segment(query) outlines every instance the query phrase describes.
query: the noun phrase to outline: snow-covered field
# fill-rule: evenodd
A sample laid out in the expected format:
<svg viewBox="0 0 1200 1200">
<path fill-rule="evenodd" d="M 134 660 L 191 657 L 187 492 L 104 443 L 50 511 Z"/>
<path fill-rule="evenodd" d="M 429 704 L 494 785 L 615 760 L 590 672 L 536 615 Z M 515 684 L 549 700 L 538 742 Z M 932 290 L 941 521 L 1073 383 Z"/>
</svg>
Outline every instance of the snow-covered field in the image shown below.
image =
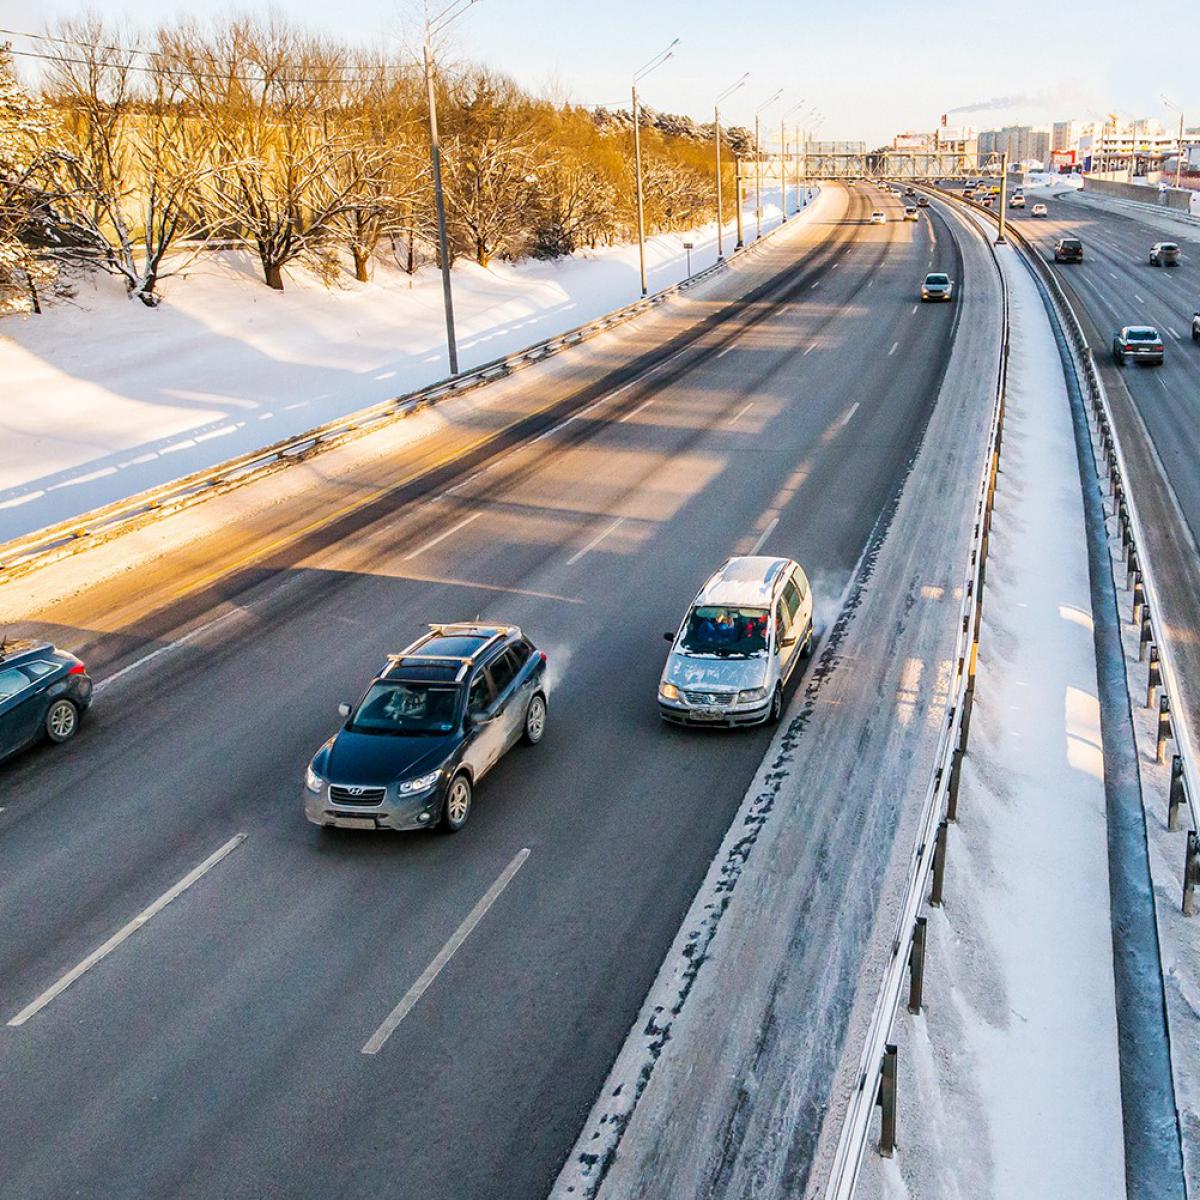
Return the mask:
<svg viewBox="0 0 1200 1200">
<path fill-rule="evenodd" d="M 163 303 L 154 311 L 127 300 L 120 285 L 105 276 L 83 282 L 73 304 L 59 304 L 43 316 L 0 321 L 0 543 L 276 441 L 363 407 L 436 381 L 447 374 L 440 274 L 428 266 L 414 278 L 379 266 L 370 285 L 348 282 L 333 291 L 302 270 L 290 271 L 283 295 L 265 288 L 250 254 L 208 255 L 162 286 Z M 497 263 L 485 270 L 468 261 L 456 263 L 453 274 L 460 367 L 469 368 L 588 321 L 639 298 L 637 245 L 625 245 L 551 262 Z M 691 270 L 698 271 L 716 260 L 716 223 L 686 233 L 658 236 L 647 243 L 648 286 L 654 291 L 686 277 L 685 241 L 692 241 Z M 779 225 L 779 188 L 764 194 L 764 230 Z M 744 217 L 749 237 L 754 233 L 752 201 Z M 726 254 L 734 245 L 732 221 L 724 236 Z"/>
<path fill-rule="evenodd" d="M 1031 1197 L 1125 1197 L 1124 1158 L 1108 873 L 1104 776 L 1086 543 L 1071 416 L 1055 343 L 1035 287 L 1010 250 L 1001 250 L 1009 267 L 1013 328 L 1006 429 L 990 547 L 971 739 L 947 861 L 945 905 L 929 914 L 923 1015 L 898 1014 L 894 1032 L 899 1048 L 899 1149 L 891 1160 L 868 1151 L 858 1193 L 862 1200 L 1027 1200 Z"/>
</svg>

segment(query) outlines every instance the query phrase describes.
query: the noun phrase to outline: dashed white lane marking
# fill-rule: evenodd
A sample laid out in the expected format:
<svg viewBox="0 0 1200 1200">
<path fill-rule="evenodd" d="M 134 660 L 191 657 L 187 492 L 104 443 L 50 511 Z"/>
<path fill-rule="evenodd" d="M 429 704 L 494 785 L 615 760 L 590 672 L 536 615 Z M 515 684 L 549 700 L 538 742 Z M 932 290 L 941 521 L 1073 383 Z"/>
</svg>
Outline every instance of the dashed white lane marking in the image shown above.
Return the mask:
<svg viewBox="0 0 1200 1200">
<path fill-rule="evenodd" d="M 719 359 L 723 357 L 727 354 L 733 349 L 734 349 L 734 345 L 730 344 L 732 345 L 726 347 L 717 353 L 715 357 Z"/>
<path fill-rule="evenodd" d="M 767 539 L 779 523 L 779 517 L 774 517 L 762 532 L 749 553 L 750 558 L 758 554 Z"/>
<path fill-rule="evenodd" d="M 866 286 L 868 288 L 870 288 L 873 284 L 874 280 L 873 278 L 869 280 Z"/>
<path fill-rule="evenodd" d="M 806 356 L 815 350 L 817 347 L 816 343 L 813 343 L 804 351 L 802 356 Z"/>
<path fill-rule="evenodd" d="M 910 315 L 915 315 L 919 308 L 919 304 L 914 304 L 910 313 Z"/>
<path fill-rule="evenodd" d="M 624 423 L 639 414 L 659 397 L 655 395 L 650 397 L 635 408 L 618 419 L 618 423 Z"/>
<path fill-rule="evenodd" d="M 600 533 L 568 559 L 567 566 L 573 565 L 599 544 L 610 534 L 614 531 L 625 521 L 623 516 L 616 519 Z"/>
<path fill-rule="evenodd" d="M 831 269 L 837 269 L 837 267 L 841 264 L 838 262 L 834 262 Z"/>
<path fill-rule="evenodd" d="M 837 428 L 844 428 L 852 418 L 859 407 L 860 402 L 855 402 L 843 415 L 839 420 Z"/>
<path fill-rule="evenodd" d="M 530 848 L 522 848 L 514 857 L 477 903 L 412 986 L 363 1047 L 361 1053 L 368 1055 L 376 1055 L 398 1026 L 420 999 L 508 885 L 531 853 Z"/>
<path fill-rule="evenodd" d="M 754 402 L 750 401 L 745 404 L 743 408 L 727 422 L 731 426 L 737 423 L 753 406 Z"/>
<path fill-rule="evenodd" d="M 1168 331 L 1172 337 L 1178 340 L 1182 340 L 1180 335 L 1173 327 L 1168 327 Z"/>
<path fill-rule="evenodd" d="M 895 341 L 892 346 L 888 352 L 888 356 L 892 356 L 898 348 L 899 343 Z"/>
<path fill-rule="evenodd" d="M 231 838 L 83 960 L 6 1023 L 12 1027 L 20 1027 L 103 959 L 237 848 L 248 836 L 244 833 L 239 833 Z"/>
<path fill-rule="evenodd" d="M 816 289 L 819 285 L 819 281 L 810 284 L 810 290 Z"/>
<path fill-rule="evenodd" d="M 402 557 L 401 561 L 408 561 L 431 549 L 481 516 L 483 512 L 476 512 L 464 518 L 443 532 L 437 535 Z"/>
<path fill-rule="evenodd" d="M 163 655 L 179 648 L 236 616 L 241 615 L 244 610 L 235 608 L 200 626 L 172 642 L 158 648 L 150 652 L 96 683 L 94 690 L 97 695 L 120 678 L 144 666 Z"/>
<path fill-rule="evenodd" d="M 1114 272 L 1113 274 L 1113 272 L 1109 272 L 1111 278 L 1117 281 L 1118 277 Z"/>
<path fill-rule="evenodd" d="M 1139 295 L 1135 293 L 1134 298 L 1138 303 L 1144 305 L 1145 303 L 1144 299 Z"/>
</svg>

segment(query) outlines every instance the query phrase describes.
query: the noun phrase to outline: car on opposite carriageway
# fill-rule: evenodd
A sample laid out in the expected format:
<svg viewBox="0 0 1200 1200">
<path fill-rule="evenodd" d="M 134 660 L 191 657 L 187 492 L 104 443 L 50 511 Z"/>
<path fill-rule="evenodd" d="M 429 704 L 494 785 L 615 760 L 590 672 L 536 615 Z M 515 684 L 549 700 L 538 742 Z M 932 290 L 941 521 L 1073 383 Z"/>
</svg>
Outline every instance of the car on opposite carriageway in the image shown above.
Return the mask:
<svg viewBox="0 0 1200 1200">
<path fill-rule="evenodd" d="M 307 769 L 304 787 L 305 814 L 312 823 L 333 828 L 409 830 L 439 828 L 446 832 L 460 831 L 470 816 L 475 788 L 495 763 L 520 740 L 535 746 L 544 736 L 547 713 L 546 657 L 514 625 L 461 623 L 430 626 L 430 632 L 387 661 L 357 704 L 338 706 L 346 724 L 317 751 Z"/>
<path fill-rule="evenodd" d="M 1170 242 L 1155 243 L 1151 250 L 1149 256 L 1149 265 L 1170 267 L 1178 266 L 1182 257 L 1181 249 L 1178 244 Z"/>
<path fill-rule="evenodd" d="M 93 683 L 84 665 L 77 657 L 41 640 L 0 640 L 0 761 L 43 738 L 57 745 L 70 740 L 77 732 L 82 714 L 92 703 Z"/>
<path fill-rule="evenodd" d="M 800 565 L 792 559 L 750 555 L 728 559 L 702 586 L 677 632 L 664 634 L 672 646 L 660 679 L 658 697 L 660 716 L 671 723 L 687 725 L 735 726 L 777 722 L 783 712 L 785 688 L 799 661 L 811 653 L 814 636 L 814 607 L 811 587 Z"/>
</svg>

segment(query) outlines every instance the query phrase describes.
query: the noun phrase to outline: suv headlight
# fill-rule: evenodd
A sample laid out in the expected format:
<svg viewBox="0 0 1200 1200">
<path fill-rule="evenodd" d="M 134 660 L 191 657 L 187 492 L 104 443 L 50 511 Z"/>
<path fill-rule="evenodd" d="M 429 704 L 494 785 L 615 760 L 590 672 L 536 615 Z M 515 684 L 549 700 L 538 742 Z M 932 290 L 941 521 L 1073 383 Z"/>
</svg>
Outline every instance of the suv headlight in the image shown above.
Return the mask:
<svg viewBox="0 0 1200 1200">
<path fill-rule="evenodd" d="M 398 789 L 401 795 L 408 795 L 426 791 L 433 787 L 441 776 L 442 770 L 440 768 L 432 772 L 416 778 L 401 782 Z"/>
<path fill-rule="evenodd" d="M 738 691 L 738 703 L 747 703 L 758 702 L 766 699 L 769 693 L 769 688 L 765 686 L 757 688 L 749 689 Z"/>
<path fill-rule="evenodd" d="M 316 773 L 310 764 L 306 771 L 305 784 L 308 791 L 315 793 L 321 793 L 325 785 L 325 781 Z"/>
<path fill-rule="evenodd" d="M 681 692 L 677 686 L 669 682 L 663 681 L 659 687 L 659 694 L 660 698 L 673 701 L 677 701 L 681 699 Z"/>
</svg>

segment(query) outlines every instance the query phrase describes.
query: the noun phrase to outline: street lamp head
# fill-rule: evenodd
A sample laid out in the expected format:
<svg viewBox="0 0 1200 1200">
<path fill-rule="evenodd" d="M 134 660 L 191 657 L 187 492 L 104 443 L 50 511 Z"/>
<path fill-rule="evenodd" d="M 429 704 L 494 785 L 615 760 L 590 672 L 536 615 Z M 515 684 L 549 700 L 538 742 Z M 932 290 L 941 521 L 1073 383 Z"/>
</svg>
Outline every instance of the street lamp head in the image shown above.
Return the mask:
<svg viewBox="0 0 1200 1200">
<path fill-rule="evenodd" d="M 657 54 L 635 73 L 632 80 L 635 85 L 642 78 L 673 57 L 673 48 L 679 44 L 680 39 L 676 37 L 670 42 L 666 48 Z"/>
<path fill-rule="evenodd" d="M 750 71 L 746 71 L 740 78 L 728 87 L 716 97 L 715 104 L 719 104 L 730 95 L 744 86 L 750 75 Z"/>
<path fill-rule="evenodd" d="M 783 90 L 784 89 L 780 88 L 758 107 L 755 111 L 756 116 L 772 104 L 782 96 Z"/>
</svg>

